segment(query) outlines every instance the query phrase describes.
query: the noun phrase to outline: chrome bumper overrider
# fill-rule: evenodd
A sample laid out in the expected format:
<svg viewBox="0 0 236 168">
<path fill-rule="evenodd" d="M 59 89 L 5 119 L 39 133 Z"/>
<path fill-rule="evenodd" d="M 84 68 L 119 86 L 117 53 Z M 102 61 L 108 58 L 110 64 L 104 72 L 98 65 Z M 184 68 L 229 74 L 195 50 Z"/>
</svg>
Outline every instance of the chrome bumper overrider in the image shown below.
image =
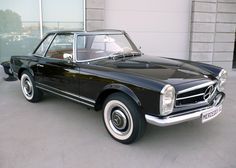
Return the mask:
<svg viewBox="0 0 236 168">
<path fill-rule="evenodd" d="M 211 111 L 221 106 L 224 99 L 224 95 L 222 95 L 219 100 L 216 100 L 214 104 L 214 105 L 209 108 L 201 109 L 191 112 L 187 114 L 181 114 L 177 116 L 168 116 L 165 118 L 160 118 L 155 116 L 149 115 L 146 114 L 145 117 L 146 121 L 150 124 L 151 124 L 162 127 L 167 126 L 173 125 L 184 122 L 200 118 L 202 115 L 203 114 L 209 111 Z M 215 116 L 216 117 L 218 114 Z"/>
</svg>

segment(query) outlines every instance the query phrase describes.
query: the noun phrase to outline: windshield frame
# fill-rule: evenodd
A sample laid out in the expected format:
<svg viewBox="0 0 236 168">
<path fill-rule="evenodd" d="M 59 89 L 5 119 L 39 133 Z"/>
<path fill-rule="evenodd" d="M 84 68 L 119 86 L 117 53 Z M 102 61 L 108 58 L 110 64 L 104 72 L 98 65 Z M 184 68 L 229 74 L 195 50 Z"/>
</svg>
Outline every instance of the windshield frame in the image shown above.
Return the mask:
<svg viewBox="0 0 236 168">
<path fill-rule="evenodd" d="M 110 55 L 100 57 L 92 59 L 80 60 L 78 59 L 77 54 L 77 48 L 78 40 L 78 36 L 88 36 L 95 35 L 93 36 L 100 35 L 124 35 L 127 40 L 134 50 L 135 50 L 140 53 L 141 56 L 142 54 L 142 52 L 141 52 L 130 38 L 126 32 L 95 32 L 97 33 L 93 32 L 79 32 L 81 33 L 76 33 L 75 36 L 76 38 L 74 48 L 75 61 L 79 63 L 82 62 L 88 62 L 104 59 L 110 58 L 114 58 L 118 55 L 115 55 L 115 53 Z"/>
</svg>

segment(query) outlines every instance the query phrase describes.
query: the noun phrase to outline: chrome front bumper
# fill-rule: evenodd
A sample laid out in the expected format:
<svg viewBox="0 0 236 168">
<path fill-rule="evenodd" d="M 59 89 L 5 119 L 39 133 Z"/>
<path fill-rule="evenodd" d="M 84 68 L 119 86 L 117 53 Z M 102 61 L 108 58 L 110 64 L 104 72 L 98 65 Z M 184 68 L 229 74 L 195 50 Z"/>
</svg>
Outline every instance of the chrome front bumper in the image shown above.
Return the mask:
<svg viewBox="0 0 236 168">
<path fill-rule="evenodd" d="M 203 114 L 209 112 L 207 111 L 212 111 L 217 108 L 221 106 L 222 106 L 223 101 L 225 96 L 223 94 L 219 101 L 214 102 L 213 106 L 212 106 L 208 108 L 201 109 L 190 112 L 188 113 L 187 111 L 186 113 L 181 115 L 182 114 L 175 116 L 168 116 L 164 118 L 160 118 L 155 116 L 145 114 L 145 118 L 147 122 L 147 123 L 162 127 L 167 126 L 178 124 L 183 122 L 190 121 L 196 119 L 201 118 Z M 212 119 L 219 115 L 221 113 L 219 113 L 212 118 Z"/>
</svg>

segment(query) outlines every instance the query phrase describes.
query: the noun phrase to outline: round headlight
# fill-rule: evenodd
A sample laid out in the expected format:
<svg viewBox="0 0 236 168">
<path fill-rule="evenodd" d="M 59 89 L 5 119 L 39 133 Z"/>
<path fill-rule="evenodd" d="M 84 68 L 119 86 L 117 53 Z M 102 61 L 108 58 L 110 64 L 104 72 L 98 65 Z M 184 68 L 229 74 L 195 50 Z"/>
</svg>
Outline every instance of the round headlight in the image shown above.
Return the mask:
<svg viewBox="0 0 236 168">
<path fill-rule="evenodd" d="M 168 115 L 169 114 L 173 111 L 175 100 L 175 90 L 173 86 L 169 85 L 165 85 L 163 89 L 161 90 L 160 99 L 160 114 L 164 116 L 164 115 Z"/>
<path fill-rule="evenodd" d="M 227 78 L 227 71 L 223 69 L 222 69 L 219 74 L 217 78 L 218 80 L 218 84 L 217 88 L 219 91 L 223 91 L 224 90 L 224 86 Z"/>
</svg>

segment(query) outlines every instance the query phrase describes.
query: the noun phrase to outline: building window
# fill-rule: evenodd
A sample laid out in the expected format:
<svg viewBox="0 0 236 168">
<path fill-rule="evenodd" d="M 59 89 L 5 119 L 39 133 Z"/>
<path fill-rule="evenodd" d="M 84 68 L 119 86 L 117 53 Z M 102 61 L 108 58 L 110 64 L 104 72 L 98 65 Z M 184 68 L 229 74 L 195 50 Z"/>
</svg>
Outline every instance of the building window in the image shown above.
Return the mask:
<svg viewBox="0 0 236 168">
<path fill-rule="evenodd" d="M 9 60 L 12 55 L 27 55 L 31 53 L 39 42 L 41 38 L 41 34 L 45 35 L 47 32 L 55 30 L 84 30 L 84 0 L 68 0 L 64 1 L 50 0 L 20 0 L 22 1 L 14 0 L 1 0 L 0 13 L 0 62 Z M 42 13 L 42 15 L 39 14 Z"/>
<path fill-rule="evenodd" d="M 45 33 L 54 30 L 83 30 L 84 26 L 84 6 L 83 1 L 85 0 L 67 0 L 63 1 L 53 0 L 42 0 L 42 4 L 43 24 L 43 33 Z"/>
</svg>

